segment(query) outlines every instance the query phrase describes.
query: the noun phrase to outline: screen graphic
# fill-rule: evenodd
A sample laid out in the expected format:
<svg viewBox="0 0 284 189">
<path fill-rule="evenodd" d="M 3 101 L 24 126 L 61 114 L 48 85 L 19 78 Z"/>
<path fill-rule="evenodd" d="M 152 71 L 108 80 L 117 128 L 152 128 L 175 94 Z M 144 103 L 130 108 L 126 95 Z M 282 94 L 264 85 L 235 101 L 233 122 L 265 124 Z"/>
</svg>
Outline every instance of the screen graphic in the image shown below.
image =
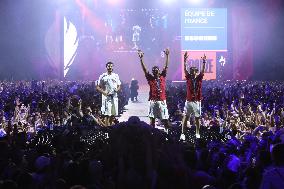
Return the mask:
<svg viewBox="0 0 284 189">
<path fill-rule="evenodd" d="M 204 78 L 205 80 L 220 79 L 216 76 L 222 74 L 219 70 L 224 67 L 225 63 L 225 56 L 219 57 L 220 52 L 224 52 L 226 55 L 227 47 L 227 9 L 219 8 L 182 8 L 181 11 L 181 49 L 182 59 L 185 51 L 189 51 L 189 59 L 187 63 L 188 67 L 195 66 L 200 70 L 202 65 L 201 57 L 205 54 L 207 57 L 207 61 Z M 182 79 L 184 79 L 184 72 L 182 75 Z M 183 70 L 183 63 L 182 68 Z"/>
<path fill-rule="evenodd" d="M 192 8 L 188 9 L 181 9 L 181 22 L 182 50 L 199 50 L 203 51 L 208 50 L 218 50 L 218 51 L 222 50 L 227 51 L 227 10 L 220 8 L 205 8 L 207 9 L 199 8 Z"/>
</svg>

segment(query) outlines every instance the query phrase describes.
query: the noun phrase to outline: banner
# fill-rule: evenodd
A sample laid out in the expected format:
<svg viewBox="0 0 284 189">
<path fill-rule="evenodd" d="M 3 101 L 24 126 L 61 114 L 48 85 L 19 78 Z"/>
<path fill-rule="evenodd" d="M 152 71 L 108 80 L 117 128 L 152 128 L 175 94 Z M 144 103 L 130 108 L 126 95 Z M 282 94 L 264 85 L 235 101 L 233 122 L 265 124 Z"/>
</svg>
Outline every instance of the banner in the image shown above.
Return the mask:
<svg viewBox="0 0 284 189">
<path fill-rule="evenodd" d="M 195 66 L 193 67 L 197 67 L 199 71 L 201 71 L 203 63 L 202 57 L 203 57 L 205 53 L 207 60 L 207 61 L 205 69 L 205 74 L 203 79 L 206 80 L 211 80 L 216 79 L 216 52 L 208 51 L 209 52 L 199 51 L 188 51 L 189 55 L 189 57 L 187 61 L 187 69 L 189 72 L 190 67 Z M 185 74 L 183 70 L 184 70 L 184 64 L 183 64 L 182 65 L 182 79 L 185 79 Z M 182 60 L 181 62 L 183 63 L 183 60 L 184 55 L 185 51 L 182 51 Z"/>
</svg>

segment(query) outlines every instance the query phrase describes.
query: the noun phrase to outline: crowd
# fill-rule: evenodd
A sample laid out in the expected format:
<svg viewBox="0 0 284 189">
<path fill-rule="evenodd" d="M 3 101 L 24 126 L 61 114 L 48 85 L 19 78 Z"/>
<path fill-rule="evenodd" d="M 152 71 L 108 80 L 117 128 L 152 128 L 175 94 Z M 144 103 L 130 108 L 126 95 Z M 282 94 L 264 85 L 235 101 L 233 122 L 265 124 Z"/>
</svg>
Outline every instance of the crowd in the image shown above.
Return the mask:
<svg viewBox="0 0 284 189">
<path fill-rule="evenodd" d="M 0 125 L 2 134 L 4 133 L 11 134 L 14 127 L 18 131 L 24 131 L 30 133 L 35 133 L 39 130 L 47 128 L 52 130 L 53 127 L 58 126 L 95 125 L 104 126 L 104 117 L 100 114 L 101 96 L 99 92 L 97 92 L 95 82 L 78 81 L 74 82 L 66 82 L 55 80 L 50 80 L 48 81 L 33 81 L 1 82 L 0 93 Z M 119 113 L 121 114 L 124 106 L 128 103 L 129 90 L 127 85 L 125 84 L 119 94 Z"/>
<path fill-rule="evenodd" d="M 181 120 L 186 91 L 183 85 L 176 85 L 168 83 L 167 100 L 172 128 L 166 133 L 140 121 L 138 117 L 130 117 L 127 122 L 118 123 L 110 127 L 103 127 L 104 121 L 100 114 L 100 96 L 95 90 L 94 83 L 78 82 L 40 81 L 42 82 L 3 82 L 0 89 L 1 95 L 1 129 L 7 133 L 0 141 L 0 188 L 129 188 L 178 188 L 249 189 L 284 188 L 284 132 L 283 128 L 284 114 L 283 106 L 284 98 L 283 82 L 213 81 L 204 81 L 203 88 L 201 127 L 201 137 L 193 143 L 182 142 L 173 134 L 176 130 L 180 130 L 179 124 Z M 215 129 L 218 133 L 230 132 L 230 138 L 224 141 L 218 140 L 206 140 L 202 135 L 204 130 Z M 128 88 L 126 84 L 120 92 L 120 109 L 128 102 Z M 190 119 L 191 127 L 195 126 L 194 119 Z M 36 136 L 29 136 L 32 132 Z M 187 128 L 191 132 L 196 132 Z"/>
<path fill-rule="evenodd" d="M 265 131 L 269 131 L 274 132 L 280 129 L 284 124 L 284 86 L 283 82 L 269 82 L 247 81 L 205 81 L 203 85 L 202 113 L 203 113 L 201 121 L 204 127 L 218 126 L 236 131 L 238 136 L 240 136 L 246 133 L 250 133 L 254 132 L 255 135 Z M 168 104 L 172 122 L 175 121 L 179 121 L 183 110 L 183 99 L 185 99 L 186 93 L 184 85 L 177 85 L 169 84 L 167 95 L 168 97 Z M 194 125 L 194 121 L 192 121 L 192 125 Z"/>
</svg>

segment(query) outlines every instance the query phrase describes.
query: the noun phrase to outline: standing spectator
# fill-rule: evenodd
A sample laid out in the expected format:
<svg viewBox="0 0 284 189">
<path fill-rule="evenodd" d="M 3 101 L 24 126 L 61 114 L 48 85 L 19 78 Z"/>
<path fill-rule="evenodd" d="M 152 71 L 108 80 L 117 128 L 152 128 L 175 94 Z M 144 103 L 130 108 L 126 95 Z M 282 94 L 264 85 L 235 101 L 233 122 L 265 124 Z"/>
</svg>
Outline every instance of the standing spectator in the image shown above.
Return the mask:
<svg viewBox="0 0 284 189">
<path fill-rule="evenodd" d="M 272 150 L 272 159 L 275 165 L 270 169 L 265 172 L 263 176 L 261 185 L 260 189 L 280 189 L 284 188 L 284 145 L 283 143 L 282 143 L 274 146 Z"/>
<path fill-rule="evenodd" d="M 138 81 L 133 78 L 130 85 L 130 95 L 132 103 L 134 101 L 138 101 L 137 96 L 138 98 L 138 90 L 139 88 Z"/>
</svg>

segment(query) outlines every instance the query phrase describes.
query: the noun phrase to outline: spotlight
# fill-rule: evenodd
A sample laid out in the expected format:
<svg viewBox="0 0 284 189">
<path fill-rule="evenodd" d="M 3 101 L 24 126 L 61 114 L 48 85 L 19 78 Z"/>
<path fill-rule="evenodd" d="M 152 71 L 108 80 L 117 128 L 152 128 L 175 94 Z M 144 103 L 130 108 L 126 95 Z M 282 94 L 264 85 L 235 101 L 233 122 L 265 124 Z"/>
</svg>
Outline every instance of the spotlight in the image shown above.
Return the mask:
<svg viewBox="0 0 284 189">
<path fill-rule="evenodd" d="M 199 5 L 203 3 L 205 1 L 203 0 L 188 0 L 189 3 L 195 5 Z"/>
<path fill-rule="evenodd" d="M 174 3 L 176 0 L 162 0 L 160 1 L 164 4 L 168 4 L 166 5 Z"/>
<path fill-rule="evenodd" d="M 108 0 L 108 3 L 113 6 L 114 6 L 118 5 L 122 3 L 122 0 Z"/>
</svg>

